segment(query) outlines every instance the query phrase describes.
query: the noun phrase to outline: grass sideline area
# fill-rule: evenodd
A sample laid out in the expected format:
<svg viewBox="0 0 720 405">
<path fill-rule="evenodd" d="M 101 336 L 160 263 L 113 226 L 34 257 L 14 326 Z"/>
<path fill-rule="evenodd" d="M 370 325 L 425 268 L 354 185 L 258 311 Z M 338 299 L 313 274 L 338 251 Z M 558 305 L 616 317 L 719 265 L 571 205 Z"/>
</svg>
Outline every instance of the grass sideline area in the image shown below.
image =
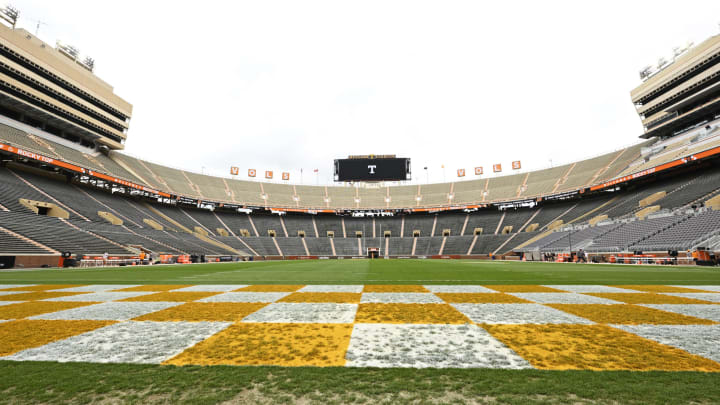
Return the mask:
<svg viewBox="0 0 720 405">
<path fill-rule="evenodd" d="M 424 404 L 428 403 L 587 404 L 618 404 L 717 403 L 720 393 L 717 374 L 690 372 L 617 372 L 460 369 L 412 369 L 237 367 L 220 366 L 206 367 L 179 367 L 118 364 L 16 362 L 0 361 L 0 389 L 4 403 L 16 404 L 43 403 L 71 403 L 204 404 L 211 403 L 252 404 L 288 403 L 333 404 L 356 403 L 405 403 Z"/>
<path fill-rule="evenodd" d="M 0 284 L 20 284 L 24 283 L 47 284 L 288 284 L 533 284 L 597 284 L 612 285 L 635 284 L 674 284 L 685 285 L 720 284 L 720 269 L 712 267 L 684 266 L 552 263 L 504 261 L 384 259 L 355 259 L 351 260 L 312 260 L 220 263 L 185 265 L 168 265 L 128 267 L 13 270 L 0 271 Z"/>
<path fill-rule="evenodd" d="M 315 403 L 330 404 L 353 403 L 405 403 L 614 404 L 717 403 L 720 393 L 717 373 L 687 372 L 565 371 L 471 369 L 408 369 L 221 366 L 186 366 L 0 361 L 0 403 L 18 404 L 35 403 L 133 403 L 141 404 L 270 403 Z M 720 269 L 689 266 L 685 267 L 543 263 L 465 260 L 381 260 L 333 260 L 252 262 L 119 268 L 10 270 L 0 271 L 0 284 L 363 284 L 590 284 L 623 285 L 631 284 L 720 285 Z"/>
</svg>

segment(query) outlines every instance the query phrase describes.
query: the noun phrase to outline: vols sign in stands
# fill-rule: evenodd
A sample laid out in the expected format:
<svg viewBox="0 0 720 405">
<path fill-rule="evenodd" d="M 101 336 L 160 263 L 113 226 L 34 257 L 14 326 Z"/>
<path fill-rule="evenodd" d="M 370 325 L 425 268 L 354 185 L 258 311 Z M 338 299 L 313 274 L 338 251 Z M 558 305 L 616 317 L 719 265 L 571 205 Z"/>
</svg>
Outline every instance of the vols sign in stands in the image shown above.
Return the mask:
<svg viewBox="0 0 720 405">
<path fill-rule="evenodd" d="M 248 177 L 256 177 L 256 170 L 254 169 L 249 169 L 248 172 Z"/>
<path fill-rule="evenodd" d="M 458 169 L 457 172 L 457 176 L 460 177 L 464 177 L 465 175 L 465 169 Z"/>
<path fill-rule="evenodd" d="M 283 172 L 282 175 L 282 180 L 289 181 L 290 179 L 290 173 L 288 172 Z"/>
<path fill-rule="evenodd" d="M 273 171 L 265 171 L 265 178 L 268 179 L 272 179 L 273 177 Z"/>
<path fill-rule="evenodd" d="M 238 175 L 239 173 L 239 168 L 237 167 L 231 167 L 230 171 L 231 175 Z"/>
<path fill-rule="evenodd" d="M 521 162 L 519 161 L 513 161 L 512 164 L 512 168 L 513 170 L 517 170 L 521 168 Z"/>
<path fill-rule="evenodd" d="M 475 175 L 482 175 L 483 173 L 483 167 L 475 167 Z"/>
<path fill-rule="evenodd" d="M 494 164 L 493 167 L 493 171 L 496 173 L 501 172 L 502 170 L 501 164 Z"/>
</svg>

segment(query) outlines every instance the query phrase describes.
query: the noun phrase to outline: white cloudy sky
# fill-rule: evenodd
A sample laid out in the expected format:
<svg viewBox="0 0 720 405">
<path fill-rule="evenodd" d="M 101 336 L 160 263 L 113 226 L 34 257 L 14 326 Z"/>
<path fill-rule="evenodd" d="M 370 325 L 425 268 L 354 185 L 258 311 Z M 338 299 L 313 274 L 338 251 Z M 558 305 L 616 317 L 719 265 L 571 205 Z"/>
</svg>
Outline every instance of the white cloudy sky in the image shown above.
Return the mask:
<svg viewBox="0 0 720 405">
<path fill-rule="evenodd" d="M 39 37 L 53 44 L 58 37 L 96 59 L 96 74 L 114 86 L 116 93 L 135 105 L 126 150 L 130 154 L 193 171 L 225 175 L 231 166 L 261 170 L 290 171 L 295 182 L 304 167 L 304 183 L 316 183 L 311 169 L 320 168 L 319 183 L 331 182 L 332 159 L 353 154 L 395 154 L 412 159 L 416 181 L 427 181 L 422 166 L 429 166 L 429 181 L 455 180 L 455 169 L 484 166 L 486 174 L 493 163 L 501 163 L 507 172 L 512 160 L 522 160 L 524 170 L 542 168 L 606 152 L 637 142 L 642 129 L 628 92 L 640 83 L 637 71 L 692 39 L 697 43 L 718 32 L 720 1 L 475 1 L 200 1 L 22 1 L 12 2 L 21 12 L 21 25 L 34 32 L 37 20 L 42 21 Z"/>
</svg>

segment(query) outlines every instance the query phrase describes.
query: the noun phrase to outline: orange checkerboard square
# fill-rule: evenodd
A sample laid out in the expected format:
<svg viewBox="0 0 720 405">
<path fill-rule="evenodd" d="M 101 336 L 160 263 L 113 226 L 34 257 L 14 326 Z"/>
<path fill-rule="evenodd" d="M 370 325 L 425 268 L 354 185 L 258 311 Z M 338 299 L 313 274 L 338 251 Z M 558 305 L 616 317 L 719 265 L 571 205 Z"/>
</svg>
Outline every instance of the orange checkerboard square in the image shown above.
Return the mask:
<svg viewBox="0 0 720 405">
<path fill-rule="evenodd" d="M 656 370 L 681 371 L 720 371 L 720 364 L 705 358 L 668 346 L 604 325 L 482 325 L 490 333 L 532 364 L 535 368 L 553 370 L 635 370 L 639 371 Z"/>
<path fill-rule="evenodd" d="M 306 324 L 236 323 L 169 360 L 164 364 L 183 365 L 266 365 L 289 366 L 343 366 L 353 326 L 344 324 Z"/>
<path fill-rule="evenodd" d="M 436 293 L 434 294 L 448 303 L 529 303 L 531 302 L 508 294 L 498 293 Z"/>
<path fill-rule="evenodd" d="M 64 339 L 109 325 L 116 322 L 110 321 L 68 320 L 17 320 L 4 323 L 0 323 L 0 356 L 6 356 L 27 349 L 44 345 L 55 341 Z"/>
<path fill-rule="evenodd" d="M 233 291 L 240 292 L 294 292 L 305 286 L 303 285 L 251 285 L 246 287 L 244 287 Z"/>
<path fill-rule="evenodd" d="M 407 292 L 426 293 L 430 292 L 424 286 L 418 285 L 365 285 L 363 291 L 363 292 L 368 293 L 398 293 Z"/>
<path fill-rule="evenodd" d="M 120 302 L 173 302 L 188 302 L 197 300 L 219 294 L 219 292 L 160 292 L 154 294 L 144 295 L 120 300 Z"/>
<path fill-rule="evenodd" d="M 27 302 L 24 302 L 0 306 L 0 319 L 19 319 L 42 314 L 64 310 L 96 304 L 96 302 L 76 302 L 31 301 Z"/>
<path fill-rule="evenodd" d="M 66 288 L 79 287 L 85 286 L 86 285 L 55 284 L 46 284 L 42 285 L 37 285 L 25 287 L 16 287 L 5 289 L 0 289 L 0 291 L 44 291 L 62 289 Z"/>
<path fill-rule="evenodd" d="M 673 324 L 677 325 L 696 324 L 714 324 L 715 322 L 690 316 L 660 310 L 641 306 L 620 304 L 604 305 L 606 304 L 548 304 L 547 306 L 591 320 L 598 323 L 611 324 Z"/>
<path fill-rule="evenodd" d="M 192 286 L 190 285 L 161 285 L 145 285 L 114 290 L 111 291 L 115 292 L 163 292 L 183 288 Z"/>
<path fill-rule="evenodd" d="M 566 292 L 548 287 L 537 285 L 484 285 L 484 287 L 497 291 L 508 293 L 540 292 Z"/>
<path fill-rule="evenodd" d="M 457 324 L 472 323 L 467 317 L 448 304 L 388 304 L 366 303 L 364 304 L 359 304 L 355 319 L 355 323 L 387 323 L 410 324 Z"/>
<path fill-rule="evenodd" d="M 586 293 L 589 295 L 613 300 L 630 304 L 711 304 L 711 302 L 696 299 L 659 294 L 651 293 Z"/>
<path fill-rule="evenodd" d="M 234 322 L 240 321 L 247 316 L 266 306 L 266 303 L 227 303 L 223 302 L 213 303 L 206 303 L 192 302 L 144 315 L 134 319 L 137 321 L 155 321 L 159 322 L 174 321 L 201 322 L 203 321 Z"/>
<path fill-rule="evenodd" d="M 5 295 L 0 295 L 0 301 L 31 301 L 42 300 L 61 297 L 79 295 L 87 293 L 71 292 L 57 292 L 37 291 L 35 292 L 29 292 L 13 294 Z"/>
<path fill-rule="evenodd" d="M 359 303 L 362 295 L 361 293 L 354 293 L 310 292 L 307 293 L 297 292 L 289 295 L 279 300 L 278 302 L 287 302 L 310 303 Z"/>
</svg>

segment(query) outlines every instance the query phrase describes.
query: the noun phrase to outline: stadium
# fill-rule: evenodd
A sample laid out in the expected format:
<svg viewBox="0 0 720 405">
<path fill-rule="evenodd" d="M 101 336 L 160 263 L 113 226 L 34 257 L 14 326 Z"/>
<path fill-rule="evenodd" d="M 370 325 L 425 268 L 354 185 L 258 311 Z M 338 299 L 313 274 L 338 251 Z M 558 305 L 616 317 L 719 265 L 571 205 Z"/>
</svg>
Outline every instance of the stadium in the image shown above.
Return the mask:
<svg viewBox="0 0 720 405">
<path fill-rule="evenodd" d="M 521 161 L 457 170 L 457 181 L 412 182 L 421 169 L 409 157 L 392 155 L 354 155 L 334 160 L 334 184 L 291 182 L 289 173 L 232 166 L 224 177 L 164 164 L 162 152 L 152 161 L 124 152 L 134 107 L 94 73 L 94 62 L 69 45 L 48 43 L 17 25 L 19 11 L 9 5 L 1 10 L 0 39 L 0 370 L 0 388 L 9 403 L 73 402 L 212 403 L 334 402 L 441 403 L 715 403 L 720 396 L 716 382 L 720 366 L 720 40 L 720 34 L 675 50 L 672 60 L 641 70 L 641 83 L 629 93 L 644 130 L 630 146 L 611 145 L 593 157 L 542 169 L 522 170 Z"/>
</svg>

